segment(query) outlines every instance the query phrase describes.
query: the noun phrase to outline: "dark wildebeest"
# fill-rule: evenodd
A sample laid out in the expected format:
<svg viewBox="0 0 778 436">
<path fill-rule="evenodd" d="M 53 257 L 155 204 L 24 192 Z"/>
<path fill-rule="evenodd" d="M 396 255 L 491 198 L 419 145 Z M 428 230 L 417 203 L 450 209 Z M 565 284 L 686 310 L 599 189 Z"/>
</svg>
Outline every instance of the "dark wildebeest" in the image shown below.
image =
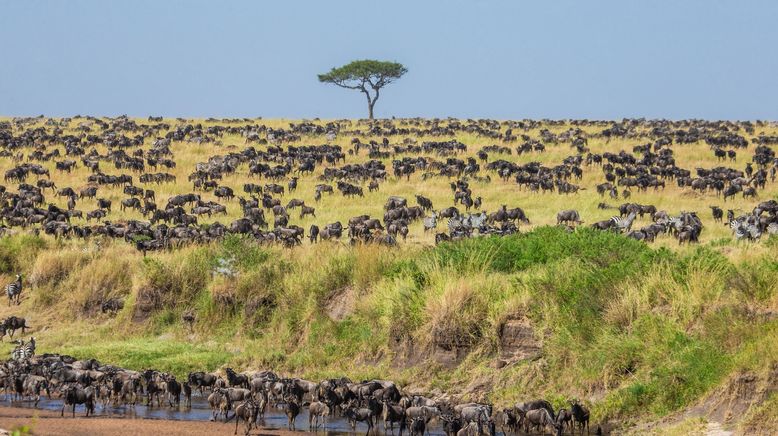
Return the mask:
<svg viewBox="0 0 778 436">
<path fill-rule="evenodd" d="M 441 419 L 444 432 L 446 433 L 446 436 L 455 436 L 462 429 L 463 425 L 462 419 L 449 414 L 441 415 L 440 419 Z"/>
<path fill-rule="evenodd" d="M 575 210 L 562 210 L 557 215 L 557 226 L 563 223 L 570 224 L 570 223 L 577 224 L 581 224 L 584 222 L 580 218 L 579 213 Z"/>
<path fill-rule="evenodd" d="M 75 408 L 77 404 L 84 404 L 85 406 L 86 415 L 88 417 L 90 413 L 94 414 L 95 391 L 93 387 L 82 388 L 78 386 L 68 386 L 64 391 L 62 396 L 63 400 L 63 405 L 61 411 L 61 416 L 64 416 L 65 406 L 72 405 L 72 416 L 75 417 Z"/>
<path fill-rule="evenodd" d="M 367 429 L 366 436 L 368 435 L 373 428 L 373 424 L 374 416 L 373 412 L 367 408 L 357 408 L 352 406 L 345 410 L 344 415 L 348 420 L 351 426 L 353 432 L 356 428 L 357 422 L 365 422 L 368 428 Z"/>
<path fill-rule="evenodd" d="M 100 198 L 98 199 L 97 200 L 97 205 L 99 209 L 109 210 L 110 212 L 112 204 L 111 200 Z"/>
<path fill-rule="evenodd" d="M 571 405 L 571 412 L 573 420 L 576 426 L 580 427 L 582 434 L 585 427 L 588 435 L 589 433 L 589 412 L 587 408 L 574 399 L 569 402 Z"/>
<path fill-rule="evenodd" d="M 553 419 L 555 415 L 553 407 L 548 401 L 544 400 L 537 400 L 528 402 L 516 404 L 515 409 L 521 413 L 525 413 L 531 410 L 540 409 L 546 409 L 549 413 Z"/>
<path fill-rule="evenodd" d="M 25 329 L 30 328 L 26 323 L 26 319 L 21 317 L 11 316 L 3 321 L 2 326 L 8 332 L 11 339 L 17 330 L 21 329 L 23 334 L 25 333 Z"/>
<path fill-rule="evenodd" d="M 295 418 L 299 415 L 301 408 L 297 401 L 297 399 L 291 396 L 284 397 L 285 404 L 284 411 L 288 419 L 288 428 L 293 431 L 295 431 Z"/>
<path fill-rule="evenodd" d="M 81 190 L 79 194 L 79 199 L 88 198 L 93 198 L 96 196 L 97 190 L 98 188 L 94 186 L 90 186 Z"/>
<path fill-rule="evenodd" d="M 232 368 L 225 368 L 226 375 L 228 380 L 229 386 L 233 387 L 237 386 L 242 387 L 248 389 L 249 385 L 249 381 L 247 376 L 242 374 L 236 374 Z"/>
<path fill-rule="evenodd" d="M 246 425 L 246 429 L 245 434 L 248 435 L 256 420 L 258 407 L 253 399 L 249 398 L 235 408 L 235 412 L 236 424 L 234 434 L 237 434 L 237 430 L 241 419 L 245 421 Z"/>
<path fill-rule="evenodd" d="M 320 230 L 318 226 L 314 224 L 311 226 L 309 230 L 309 238 L 311 243 L 315 243 L 317 242 Z"/>
<path fill-rule="evenodd" d="M 424 436 L 426 428 L 426 422 L 424 418 L 417 417 L 412 419 L 410 425 L 410 432 L 411 436 Z"/>
<path fill-rule="evenodd" d="M 307 215 L 311 215 L 315 217 L 316 217 L 315 212 L 315 208 L 303 205 L 302 204 L 300 215 L 300 219 L 304 218 Z"/>
<path fill-rule="evenodd" d="M 716 206 L 710 206 L 712 213 L 714 221 L 715 222 L 722 222 L 723 216 L 723 210 L 720 208 Z"/>
<path fill-rule="evenodd" d="M 515 221 L 522 222 L 526 224 L 530 224 L 530 221 L 523 210 L 524 209 L 518 208 L 508 209 L 506 212 L 507 219 Z"/>
<path fill-rule="evenodd" d="M 525 432 L 528 433 L 537 429 L 543 431 L 550 426 L 557 430 L 557 424 L 554 419 L 546 409 L 541 408 L 528 411 L 524 416 Z"/>
<path fill-rule="evenodd" d="M 382 418 L 384 422 L 384 432 L 386 435 L 388 425 L 393 435 L 394 433 L 394 423 L 398 421 L 400 428 L 400 436 L 405 425 L 406 414 L 405 416 L 405 408 L 398 406 L 391 405 L 388 401 L 384 400 L 383 403 Z"/>
<path fill-rule="evenodd" d="M 564 427 L 569 426 L 572 430 L 572 413 L 568 410 L 563 408 L 559 411 L 557 415 L 556 420 L 557 427 L 560 432 L 564 432 Z"/>
</svg>

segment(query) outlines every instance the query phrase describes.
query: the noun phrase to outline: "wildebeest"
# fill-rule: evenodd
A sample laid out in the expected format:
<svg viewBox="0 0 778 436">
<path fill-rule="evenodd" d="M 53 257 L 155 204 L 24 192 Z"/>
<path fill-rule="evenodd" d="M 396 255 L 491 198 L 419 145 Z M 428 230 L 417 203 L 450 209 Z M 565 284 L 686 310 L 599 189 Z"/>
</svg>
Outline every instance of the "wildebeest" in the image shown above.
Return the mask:
<svg viewBox="0 0 778 436">
<path fill-rule="evenodd" d="M 288 428 L 293 431 L 295 431 L 295 423 L 296 417 L 300 414 L 301 407 L 298 403 L 296 398 L 289 396 L 284 398 L 285 403 L 284 408 L 285 415 L 287 416 L 288 422 Z"/>
<path fill-rule="evenodd" d="M 551 414 L 544 408 L 540 408 L 538 409 L 530 410 L 526 412 L 524 417 L 525 427 L 525 432 L 529 433 L 537 429 L 540 430 L 544 430 L 549 427 L 553 427 L 556 431 L 557 427 L 557 424 Z"/>
<path fill-rule="evenodd" d="M 579 403 L 577 400 L 572 400 L 568 402 L 571 404 L 571 412 L 574 424 L 580 428 L 582 433 L 585 427 L 587 433 L 589 433 L 589 412 L 587 408 Z"/>
<path fill-rule="evenodd" d="M 314 401 L 309 406 L 309 431 L 316 431 L 321 423 L 326 427 L 326 419 L 330 413 L 330 409 L 327 404 L 318 401 Z"/>
<path fill-rule="evenodd" d="M 75 417 L 75 409 L 77 404 L 84 404 L 87 418 L 90 413 L 94 414 L 95 392 L 94 388 L 90 386 L 85 388 L 78 386 L 65 386 L 62 396 L 63 400 L 63 405 L 61 411 L 61 416 L 64 416 L 64 411 L 66 406 L 71 405 L 72 407 L 72 417 Z"/>
<path fill-rule="evenodd" d="M 98 188 L 94 186 L 90 186 L 85 188 L 80 191 L 79 195 L 79 199 L 88 198 L 93 198 L 96 196 Z"/>
<path fill-rule="evenodd" d="M 557 215 L 557 226 L 563 223 L 570 224 L 570 223 L 577 224 L 581 224 L 584 222 L 580 218 L 579 213 L 575 210 L 562 210 Z"/>
<path fill-rule="evenodd" d="M 347 408 L 344 412 L 344 416 L 346 417 L 352 428 L 355 431 L 357 422 L 365 422 L 367 426 L 366 436 L 368 435 L 373 428 L 374 415 L 373 411 L 368 408 L 359 408 L 352 406 Z"/>
<path fill-rule="evenodd" d="M 237 387 L 242 387 L 248 389 L 249 387 L 249 381 L 246 375 L 236 373 L 232 368 L 225 368 L 225 373 L 226 373 L 229 386 L 234 387 L 239 386 Z"/>
<path fill-rule="evenodd" d="M 252 427 L 256 420 L 257 416 L 258 406 L 251 397 L 236 406 L 234 416 L 236 420 L 236 424 L 234 434 L 237 434 L 238 427 L 241 420 L 245 421 L 246 428 L 245 433 L 247 436 L 250 432 Z"/>
<path fill-rule="evenodd" d="M 218 376 L 214 374 L 206 373 L 201 371 L 199 372 L 192 372 L 188 374 L 187 381 L 188 384 L 200 390 L 201 396 L 204 388 L 212 388 L 218 378 Z"/>
<path fill-rule="evenodd" d="M 720 208 L 716 206 L 710 206 L 710 207 L 712 211 L 712 215 L 715 223 L 716 222 L 721 222 L 723 218 L 723 210 Z"/>
<path fill-rule="evenodd" d="M 208 402 L 211 409 L 212 410 L 211 421 L 217 420 L 219 415 L 224 415 L 224 422 L 226 422 L 229 416 L 229 412 L 232 408 L 232 403 L 229 396 L 226 391 L 226 389 L 215 389 L 208 397 Z"/>
</svg>

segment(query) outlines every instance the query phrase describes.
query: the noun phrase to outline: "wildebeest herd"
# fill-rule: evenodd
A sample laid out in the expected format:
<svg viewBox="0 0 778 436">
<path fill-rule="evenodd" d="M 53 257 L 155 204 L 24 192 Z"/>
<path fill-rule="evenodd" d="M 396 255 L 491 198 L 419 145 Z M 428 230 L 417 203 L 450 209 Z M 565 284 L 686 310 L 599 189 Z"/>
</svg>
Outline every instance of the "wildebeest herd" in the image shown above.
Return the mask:
<svg viewBox="0 0 778 436">
<path fill-rule="evenodd" d="M 752 207 L 723 206 L 735 198 L 754 200 L 775 181 L 778 164 L 773 148 L 778 141 L 772 123 L 760 122 L 635 120 L 611 121 L 528 121 L 461 120 L 301 121 L 282 127 L 250 119 L 201 121 L 148 119 L 75 117 L 64 119 L 23 118 L 0 122 L 0 158 L 7 186 L 0 186 L 2 234 L 28 229 L 62 238 L 108 237 L 127 240 L 144 253 L 190 243 L 213 241 L 230 234 L 245 234 L 261 242 L 296 246 L 305 241 L 336 240 L 393 245 L 408 238 L 414 223 L 419 222 L 417 235 L 433 234 L 436 243 L 479 235 L 504 235 L 516 233 L 520 226 L 538 222 L 573 227 L 588 222 L 594 229 L 618 231 L 638 240 L 650 241 L 669 233 L 682 244 L 698 242 L 704 228 L 702 212 L 675 206 L 675 211 L 628 201 L 632 196 L 661 195 L 671 186 L 681 195 L 710 202 L 718 199 L 725 204 L 711 206 L 713 223 L 726 221 L 734 238 L 752 240 L 778 232 L 777 201 L 756 199 Z M 517 204 L 536 196 L 561 195 L 572 200 L 588 190 L 610 200 L 623 200 L 620 205 L 600 201 L 597 209 L 582 205 L 540 215 Z M 683 167 L 676 156 L 701 147 L 718 166 Z M 366 195 L 387 189 L 382 217 L 362 201 Z M 748 153 L 750 159 L 741 169 L 727 166 Z M 450 187 L 450 193 L 426 188 L 444 180 Z M 343 216 L 343 211 L 363 207 L 371 213 Z M 189 149 L 204 155 L 200 162 L 190 163 Z M 339 193 L 343 199 L 324 207 L 324 200 Z M 645 216 L 651 220 L 637 228 L 634 221 Z M 607 220 L 596 220 L 592 216 L 607 214 L 615 210 Z M 454 138 L 474 138 L 471 145 Z M 396 195 L 413 187 L 411 195 Z"/>
<path fill-rule="evenodd" d="M 83 405 L 86 416 L 94 415 L 97 406 L 124 406 L 129 414 L 138 407 L 179 409 L 185 411 L 191 408 L 193 395 L 206 398 L 211 411 L 211 420 L 235 421 L 235 435 L 243 422 L 245 435 L 262 422 L 269 407 L 284 410 L 290 430 L 296 430 L 296 419 L 305 407 L 308 411 L 308 431 L 326 430 L 329 417 L 338 416 L 348 421 L 354 432 L 358 425 L 366 429 L 366 434 L 377 433 L 379 422 L 383 425 L 384 433 L 407 432 L 415 436 L 424 436 L 432 425 L 440 426 L 448 436 L 462 436 L 495 435 L 499 428 L 505 435 L 522 433 L 589 434 L 590 413 L 587 407 L 576 399 L 570 400 L 564 408 L 556 410 L 548 400 L 536 400 L 518 403 L 510 407 L 498 409 L 491 404 L 471 402 L 455 402 L 446 396 L 430 397 L 405 393 L 400 386 L 389 380 L 366 380 L 355 382 L 346 377 L 314 381 L 280 376 L 272 371 L 248 371 L 239 373 L 228 367 L 220 374 L 201 371 L 189 373 L 185 380 L 178 380 L 174 375 L 151 369 L 136 371 L 102 363 L 94 359 L 78 360 L 66 355 L 52 354 L 34 355 L 34 351 L 30 354 L 12 358 L 0 364 L 0 383 L 8 400 L 32 401 L 35 408 L 43 395 L 62 400 L 61 417 L 68 408 L 72 418 L 76 416 L 76 406 Z M 601 435 L 602 431 L 598 425 L 594 432 Z"/>
</svg>

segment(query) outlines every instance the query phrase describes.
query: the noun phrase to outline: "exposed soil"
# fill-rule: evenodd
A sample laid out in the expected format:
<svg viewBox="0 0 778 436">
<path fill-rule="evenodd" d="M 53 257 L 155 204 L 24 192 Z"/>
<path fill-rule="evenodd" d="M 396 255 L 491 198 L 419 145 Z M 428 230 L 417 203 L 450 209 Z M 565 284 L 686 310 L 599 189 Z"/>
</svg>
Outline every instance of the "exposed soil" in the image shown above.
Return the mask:
<svg viewBox="0 0 778 436">
<path fill-rule="evenodd" d="M 524 317 L 518 317 L 504 322 L 500 330 L 500 341 L 501 355 L 502 359 L 510 362 L 515 361 L 535 358 L 541 353 L 541 343 L 536 339 L 534 330 L 528 318 Z"/>
<path fill-rule="evenodd" d="M 146 435 L 191 436 L 232 435 L 235 429 L 235 422 L 221 423 L 197 421 L 184 421 L 111 417 L 103 417 L 99 416 L 87 418 L 81 417 L 77 411 L 76 419 L 66 416 L 62 419 L 58 412 L 47 410 L 33 410 L 25 408 L 5 407 L 0 407 L 0 429 L 9 430 L 24 425 L 31 426 L 33 435 L 81 436 L 85 435 L 96 436 L 141 436 Z M 282 436 L 299 435 L 305 433 L 271 429 L 254 429 L 250 435 L 277 435 Z M 238 429 L 238 434 L 243 434 L 245 428 L 242 422 Z"/>
<path fill-rule="evenodd" d="M 735 423 L 741 419 L 752 406 L 760 404 L 772 394 L 778 391 L 778 364 L 774 364 L 768 374 L 760 376 L 751 372 L 745 372 L 735 375 L 731 379 L 716 390 L 697 406 L 692 408 L 689 413 L 693 414 L 698 413 L 710 420 L 714 420 L 727 425 Z"/>
<path fill-rule="evenodd" d="M 339 321 L 344 319 L 353 312 L 357 297 L 357 293 L 355 289 L 349 286 L 342 289 L 336 292 L 328 298 L 325 308 L 326 313 L 332 320 Z"/>
<path fill-rule="evenodd" d="M 752 372 L 742 372 L 733 376 L 691 408 L 656 422 L 648 423 L 633 429 L 636 434 L 649 433 L 661 433 L 663 428 L 676 424 L 686 419 L 701 417 L 710 423 L 706 430 L 706 435 L 717 436 L 732 434 L 763 435 L 771 435 L 778 434 L 778 428 L 775 420 L 768 420 L 753 422 L 746 428 L 738 428 L 738 424 L 748 413 L 752 407 L 759 405 L 772 395 L 778 392 L 778 364 L 774 364 L 768 374 L 756 374 Z"/>
</svg>

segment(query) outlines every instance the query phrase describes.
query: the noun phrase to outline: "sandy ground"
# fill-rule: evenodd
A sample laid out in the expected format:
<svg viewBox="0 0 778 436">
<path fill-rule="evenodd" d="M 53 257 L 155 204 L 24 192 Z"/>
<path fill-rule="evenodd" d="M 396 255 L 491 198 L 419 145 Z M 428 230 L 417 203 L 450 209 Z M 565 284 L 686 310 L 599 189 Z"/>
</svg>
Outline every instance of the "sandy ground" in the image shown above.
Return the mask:
<svg viewBox="0 0 778 436">
<path fill-rule="evenodd" d="M 143 436 L 147 435 L 162 436 L 232 435 L 235 429 L 235 423 L 231 420 L 228 424 L 197 421 L 183 421 L 140 419 L 108 417 L 85 418 L 77 413 L 76 418 L 69 418 L 66 413 L 65 418 L 60 418 L 59 412 L 44 410 L 34 410 L 22 408 L 6 407 L 0 407 L 0 429 L 9 430 L 24 425 L 31 425 L 33 435 L 82 436 L 86 435 L 93 436 L 105 435 L 116 436 Z M 273 429 L 253 429 L 251 435 L 268 435 L 289 436 L 293 434 L 299 436 L 308 433 L 284 431 Z M 242 435 L 246 428 L 242 422 L 238 429 L 238 434 Z"/>
</svg>

